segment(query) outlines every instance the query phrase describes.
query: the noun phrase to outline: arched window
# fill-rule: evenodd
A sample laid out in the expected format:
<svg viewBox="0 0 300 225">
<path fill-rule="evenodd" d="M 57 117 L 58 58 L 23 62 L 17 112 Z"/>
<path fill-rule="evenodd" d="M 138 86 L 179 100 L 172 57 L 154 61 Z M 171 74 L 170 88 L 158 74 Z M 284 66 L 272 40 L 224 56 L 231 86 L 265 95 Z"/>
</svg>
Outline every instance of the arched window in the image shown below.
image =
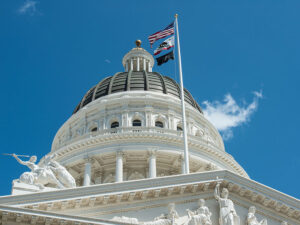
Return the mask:
<svg viewBox="0 0 300 225">
<path fill-rule="evenodd" d="M 182 127 L 181 126 L 177 126 L 177 131 L 183 131 Z"/>
<path fill-rule="evenodd" d="M 93 127 L 91 130 L 91 132 L 97 132 L 98 128 L 97 127 Z"/>
<path fill-rule="evenodd" d="M 111 128 L 115 128 L 119 127 L 119 122 L 115 122 L 111 123 Z"/>
<path fill-rule="evenodd" d="M 164 126 L 163 122 L 159 121 L 156 121 L 155 123 L 155 127 L 163 128 Z"/>
<path fill-rule="evenodd" d="M 137 120 L 133 120 L 132 125 L 133 126 L 141 126 L 142 124 L 140 120 L 136 119 Z"/>
</svg>

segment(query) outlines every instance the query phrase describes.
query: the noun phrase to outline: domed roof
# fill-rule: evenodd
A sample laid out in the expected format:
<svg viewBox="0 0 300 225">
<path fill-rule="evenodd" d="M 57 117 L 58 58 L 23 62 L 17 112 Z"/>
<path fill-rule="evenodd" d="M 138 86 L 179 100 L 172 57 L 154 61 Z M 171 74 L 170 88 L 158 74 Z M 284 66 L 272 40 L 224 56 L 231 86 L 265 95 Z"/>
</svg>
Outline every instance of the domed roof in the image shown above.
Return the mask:
<svg viewBox="0 0 300 225">
<path fill-rule="evenodd" d="M 180 99 L 180 87 L 171 77 L 164 76 L 159 73 L 155 72 L 135 71 L 130 70 L 129 72 L 123 72 L 115 74 L 114 76 L 106 77 L 95 86 L 90 89 L 84 96 L 83 98 L 74 110 L 73 115 L 77 112 L 82 108 L 93 101 L 104 96 L 109 95 L 115 93 L 129 91 L 148 91 L 157 92 L 169 95 L 176 97 Z M 201 113 L 203 112 L 200 107 L 189 92 L 185 88 L 185 102 L 192 106 Z"/>
</svg>

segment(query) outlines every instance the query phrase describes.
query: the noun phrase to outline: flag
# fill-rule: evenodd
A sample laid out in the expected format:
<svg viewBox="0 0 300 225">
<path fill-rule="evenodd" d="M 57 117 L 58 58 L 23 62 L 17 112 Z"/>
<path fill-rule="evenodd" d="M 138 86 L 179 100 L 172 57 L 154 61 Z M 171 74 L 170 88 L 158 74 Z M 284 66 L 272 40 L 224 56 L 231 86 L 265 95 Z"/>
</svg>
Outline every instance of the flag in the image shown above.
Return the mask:
<svg viewBox="0 0 300 225">
<path fill-rule="evenodd" d="M 161 51 L 170 49 L 170 48 L 174 47 L 174 36 L 171 37 L 163 41 L 154 52 L 154 55 L 158 55 Z"/>
<path fill-rule="evenodd" d="M 174 60 L 174 56 L 173 49 L 172 51 L 164 55 L 157 58 L 156 57 L 157 65 L 159 66 L 163 64 L 164 63 L 168 62 L 169 58 L 170 59 Z"/>
<path fill-rule="evenodd" d="M 174 34 L 174 22 L 171 23 L 171 24 L 166 27 L 166 28 L 155 33 L 149 36 L 148 39 L 150 43 L 151 49 L 153 44 L 153 43 L 158 40 L 168 36 Z"/>
</svg>

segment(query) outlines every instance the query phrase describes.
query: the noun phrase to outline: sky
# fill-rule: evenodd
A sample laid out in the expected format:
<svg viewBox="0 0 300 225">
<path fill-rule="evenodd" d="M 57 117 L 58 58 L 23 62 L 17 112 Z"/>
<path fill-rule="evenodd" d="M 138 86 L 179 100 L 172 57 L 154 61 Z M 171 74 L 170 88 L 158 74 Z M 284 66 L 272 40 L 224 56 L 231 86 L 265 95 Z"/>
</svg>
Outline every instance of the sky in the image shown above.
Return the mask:
<svg viewBox="0 0 300 225">
<path fill-rule="evenodd" d="M 146 37 L 173 22 L 175 12 L 179 14 L 178 20 L 179 26 L 184 85 L 190 92 L 203 109 L 205 115 L 219 130 L 224 140 L 226 150 L 246 171 L 252 179 L 296 198 L 300 198 L 299 188 L 300 156 L 299 140 L 300 112 L 300 77 L 300 23 L 300 1 L 259 0 L 239 1 L 234 0 L 168 1 L 105 1 L 91 0 L 87 1 L 71 0 L 16 0 L 12 1 L 0 1 L 0 73 L 1 77 L 0 92 L 2 99 L 0 115 L 0 152 L 30 155 L 36 155 L 40 158 L 50 152 L 52 141 L 58 129 L 71 115 L 73 110 L 87 90 L 104 78 L 124 70 L 121 62 L 122 58 L 134 45 L 136 39 L 142 40 L 142 47 L 152 52 Z M 12 179 L 16 179 L 27 169 L 18 163 L 10 156 L 0 155 L 0 195 L 10 195 Z M 155 66 L 153 70 L 178 80 L 178 63 L 173 60 L 159 67 Z"/>
</svg>

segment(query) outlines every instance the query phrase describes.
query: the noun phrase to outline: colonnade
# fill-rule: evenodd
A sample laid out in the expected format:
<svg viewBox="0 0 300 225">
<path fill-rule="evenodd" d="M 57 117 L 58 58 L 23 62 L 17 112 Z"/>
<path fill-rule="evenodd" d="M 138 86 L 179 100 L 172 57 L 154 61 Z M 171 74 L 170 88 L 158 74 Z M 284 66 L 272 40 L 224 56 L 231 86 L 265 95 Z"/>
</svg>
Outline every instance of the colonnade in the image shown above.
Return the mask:
<svg viewBox="0 0 300 225">
<path fill-rule="evenodd" d="M 135 57 L 137 58 L 132 58 L 126 62 L 128 63 L 125 64 L 125 68 L 126 72 L 130 71 L 131 69 L 133 72 L 134 68 L 134 61 L 136 61 L 136 71 L 145 71 L 152 72 L 152 70 L 151 66 L 150 61 L 145 59 L 146 58 L 139 57 Z M 141 66 L 141 62 L 142 60 L 142 64 Z M 141 68 L 142 67 L 144 68 Z"/>
<path fill-rule="evenodd" d="M 117 151 L 116 154 L 116 158 L 115 177 L 115 182 L 122 182 L 123 180 L 123 167 L 124 153 L 121 151 Z M 155 150 L 152 150 L 148 151 L 148 163 L 149 169 L 148 178 L 155 178 L 157 175 L 156 165 L 157 151 Z M 84 178 L 83 185 L 84 186 L 89 186 L 91 183 L 91 171 L 92 167 L 91 160 L 87 159 L 85 162 Z M 181 166 L 181 173 L 184 174 L 184 160 L 183 156 L 180 156 Z"/>
</svg>

